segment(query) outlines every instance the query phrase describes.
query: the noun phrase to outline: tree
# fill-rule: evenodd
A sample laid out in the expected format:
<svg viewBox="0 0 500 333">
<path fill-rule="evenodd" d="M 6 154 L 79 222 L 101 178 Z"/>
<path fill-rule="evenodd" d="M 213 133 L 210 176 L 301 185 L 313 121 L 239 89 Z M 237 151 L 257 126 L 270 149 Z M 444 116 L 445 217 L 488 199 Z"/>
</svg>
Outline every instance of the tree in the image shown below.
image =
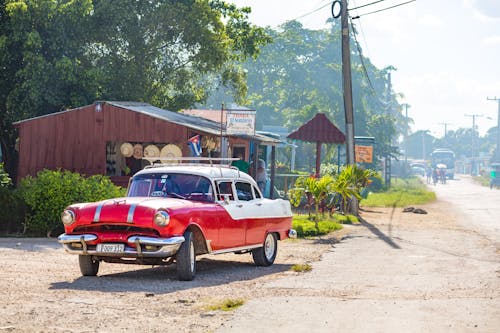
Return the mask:
<svg viewBox="0 0 500 333">
<path fill-rule="evenodd" d="M 245 75 L 240 66 L 241 61 L 257 55 L 261 46 L 270 41 L 263 29 L 250 24 L 248 20 L 249 7 L 240 9 L 221 0 L 169 0 L 147 1 L 125 0 L 24 0 L 16 1 L 0 0 L 0 106 L 2 138 L 1 143 L 9 170 L 14 170 L 14 141 L 16 136 L 11 125 L 13 121 L 46 114 L 87 104 L 99 99 L 146 101 L 166 109 L 176 110 L 193 106 L 197 102 L 203 102 L 214 85 L 214 77 L 224 84 L 233 87 L 238 96 L 246 93 Z"/>
<path fill-rule="evenodd" d="M 265 125 L 284 125 L 290 130 L 296 129 L 319 112 L 326 113 L 339 128 L 343 128 L 344 121 L 340 42 L 340 25 L 332 20 L 330 29 L 318 30 L 305 29 L 299 22 L 289 21 L 275 30 L 268 28 L 267 32 L 272 37 L 273 42 L 263 47 L 258 58 L 247 60 L 244 66 L 248 74 L 248 105 L 257 110 L 257 129 Z M 390 145 L 400 129 L 397 122 L 402 116 L 394 93 L 388 81 L 388 72 L 392 67 L 378 69 L 366 58 L 362 56 L 360 48 L 355 47 L 355 39 L 351 40 L 353 56 L 352 62 L 354 115 L 356 136 L 375 136 L 377 143 L 375 153 L 378 158 L 394 152 Z M 297 154 L 303 157 L 297 163 L 298 168 L 308 169 L 314 165 L 314 155 L 307 143 L 298 143 Z M 231 97 L 222 90 L 208 100 L 209 106 L 213 107 L 220 106 L 220 100 L 231 102 Z M 329 146 L 325 154 L 325 160 L 333 159 L 336 153 L 336 147 Z"/>
</svg>

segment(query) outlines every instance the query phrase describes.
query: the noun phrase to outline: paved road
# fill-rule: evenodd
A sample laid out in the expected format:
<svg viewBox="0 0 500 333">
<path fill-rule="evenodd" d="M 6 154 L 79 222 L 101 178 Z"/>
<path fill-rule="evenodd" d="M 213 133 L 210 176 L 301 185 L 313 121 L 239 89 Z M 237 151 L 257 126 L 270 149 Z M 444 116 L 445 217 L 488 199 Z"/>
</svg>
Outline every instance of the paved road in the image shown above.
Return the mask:
<svg viewBox="0 0 500 333">
<path fill-rule="evenodd" d="M 465 215 L 467 223 L 471 223 L 478 227 L 484 232 L 490 234 L 490 237 L 500 241 L 500 190 L 478 185 L 474 183 L 471 177 L 467 175 L 457 175 L 456 179 L 447 181 L 445 185 L 439 184 L 435 186 L 430 186 L 436 193 L 440 199 L 453 203 L 455 207 Z"/>
<path fill-rule="evenodd" d="M 469 177 L 461 177 L 444 185 L 437 185 L 435 189 L 439 198 L 438 203 L 426 206 L 430 213 L 412 225 L 408 225 L 407 213 L 391 213 L 389 219 L 375 218 L 376 212 L 362 226 L 358 226 L 350 236 L 323 255 L 322 260 L 313 264 L 313 270 L 308 273 L 287 277 L 265 284 L 262 288 L 281 290 L 284 296 L 257 298 L 249 301 L 217 332 L 424 332 L 498 332 L 500 328 L 500 244 L 499 230 L 500 218 L 500 191 L 480 187 L 472 183 Z M 448 217 L 446 210 L 455 215 L 457 220 Z"/>
</svg>

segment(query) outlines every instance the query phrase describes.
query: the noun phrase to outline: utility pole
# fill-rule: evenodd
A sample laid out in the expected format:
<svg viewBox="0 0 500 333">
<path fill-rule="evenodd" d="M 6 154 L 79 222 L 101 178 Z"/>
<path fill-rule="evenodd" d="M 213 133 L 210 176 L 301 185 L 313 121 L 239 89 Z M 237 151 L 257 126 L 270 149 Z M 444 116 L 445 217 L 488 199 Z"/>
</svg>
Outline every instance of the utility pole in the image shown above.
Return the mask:
<svg viewBox="0 0 500 333">
<path fill-rule="evenodd" d="M 466 114 L 465 116 L 468 117 L 472 117 L 473 122 L 472 129 L 472 134 L 471 159 L 471 175 L 476 175 L 475 150 L 475 141 L 476 121 L 476 117 L 481 117 L 484 115 L 474 114 L 470 115 Z"/>
<path fill-rule="evenodd" d="M 341 17 L 341 40 L 342 62 L 343 94 L 344 109 L 346 126 L 346 165 L 355 165 L 354 129 L 353 103 L 352 98 L 352 85 L 350 52 L 349 16 L 348 18 L 348 0 L 336 0 L 332 2 L 332 16 L 335 18 Z M 351 211 L 354 215 L 358 215 L 358 204 L 357 199 L 353 196 L 351 199 Z"/>
<path fill-rule="evenodd" d="M 498 105 L 497 125 L 497 143 L 495 153 L 493 160 L 498 163 L 500 163 L 500 98 L 494 97 L 495 98 L 491 98 L 487 97 L 487 100 L 496 101 L 497 101 Z"/>
<path fill-rule="evenodd" d="M 343 96 L 346 127 L 346 151 L 347 163 L 348 165 L 355 164 L 354 143 L 354 127 L 353 112 L 352 89 L 351 67 L 350 52 L 350 43 L 348 15 L 347 9 L 348 5 L 347 0 L 341 0 L 341 32 L 342 66 L 343 88 Z"/>
<path fill-rule="evenodd" d="M 408 109 L 410 106 L 409 104 L 405 103 L 401 105 L 405 107 L 405 119 L 406 123 L 404 141 L 405 156 L 404 154 L 405 161 L 405 168 L 407 164 L 407 155 L 408 143 L 407 145 L 408 133 L 409 124 L 408 117 Z"/>
<path fill-rule="evenodd" d="M 447 133 L 447 125 L 449 125 L 452 123 L 439 123 L 439 125 L 444 125 L 444 136 L 446 139 Z"/>
</svg>

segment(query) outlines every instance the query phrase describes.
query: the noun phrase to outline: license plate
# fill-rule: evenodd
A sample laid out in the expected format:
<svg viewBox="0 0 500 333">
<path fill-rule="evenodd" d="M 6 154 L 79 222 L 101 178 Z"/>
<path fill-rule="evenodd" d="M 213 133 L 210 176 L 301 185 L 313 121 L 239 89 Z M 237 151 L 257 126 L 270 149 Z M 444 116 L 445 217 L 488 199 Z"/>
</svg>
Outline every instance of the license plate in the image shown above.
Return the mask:
<svg viewBox="0 0 500 333">
<path fill-rule="evenodd" d="M 97 244 L 96 250 L 97 252 L 110 253 L 120 253 L 124 252 L 124 244 L 119 244 L 107 243 L 109 244 L 103 243 L 105 244 Z"/>
</svg>

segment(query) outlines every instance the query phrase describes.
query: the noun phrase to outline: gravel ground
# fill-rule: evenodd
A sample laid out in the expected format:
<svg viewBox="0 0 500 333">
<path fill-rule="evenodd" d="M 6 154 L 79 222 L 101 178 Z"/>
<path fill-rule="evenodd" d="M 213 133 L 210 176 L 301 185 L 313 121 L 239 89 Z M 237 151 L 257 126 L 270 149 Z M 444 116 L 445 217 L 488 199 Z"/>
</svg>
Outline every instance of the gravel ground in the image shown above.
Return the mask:
<svg viewBox="0 0 500 333">
<path fill-rule="evenodd" d="M 306 240 L 288 240 L 278 243 L 278 255 L 272 267 L 255 267 L 250 254 L 237 255 L 231 254 L 198 257 L 196 278 L 192 282 L 177 282 L 175 266 L 157 267 L 102 263 L 98 277 L 81 277 L 76 256 L 67 254 L 54 239 L 29 238 L 0 238 L 0 255 L 3 268 L 0 272 L 1 289 L 0 294 L 4 306 L 0 308 L 0 332 L 118 332 L 142 330 L 146 332 L 210 332 L 222 325 L 232 315 L 231 311 L 227 312 L 207 309 L 225 300 L 248 299 L 268 295 L 268 291 L 260 287 L 265 283 L 284 276 L 301 274 L 290 271 L 291 265 L 309 263 L 319 260 L 320 256 L 349 231 L 349 226 L 339 232 L 321 238 Z M 278 290 L 275 295 L 284 294 Z"/>
</svg>

